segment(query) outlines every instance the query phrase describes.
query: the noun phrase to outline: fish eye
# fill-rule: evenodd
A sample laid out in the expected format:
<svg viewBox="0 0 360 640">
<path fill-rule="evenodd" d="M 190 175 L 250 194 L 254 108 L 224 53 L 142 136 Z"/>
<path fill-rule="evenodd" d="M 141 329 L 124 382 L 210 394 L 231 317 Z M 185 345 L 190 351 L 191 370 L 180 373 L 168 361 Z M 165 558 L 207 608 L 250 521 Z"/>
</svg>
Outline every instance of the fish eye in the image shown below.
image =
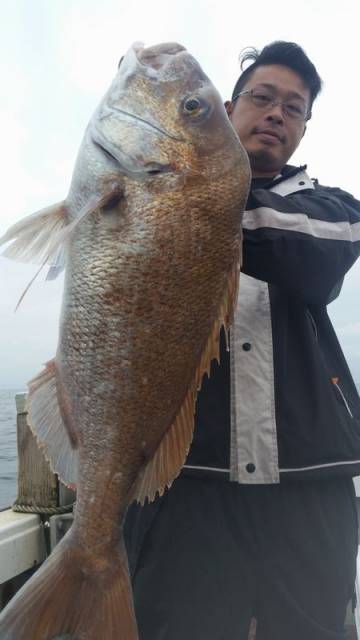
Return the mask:
<svg viewBox="0 0 360 640">
<path fill-rule="evenodd" d="M 202 105 L 199 99 L 195 97 L 193 97 L 185 100 L 183 107 L 185 112 L 189 114 L 190 115 L 197 115 L 202 108 Z"/>
</svg>

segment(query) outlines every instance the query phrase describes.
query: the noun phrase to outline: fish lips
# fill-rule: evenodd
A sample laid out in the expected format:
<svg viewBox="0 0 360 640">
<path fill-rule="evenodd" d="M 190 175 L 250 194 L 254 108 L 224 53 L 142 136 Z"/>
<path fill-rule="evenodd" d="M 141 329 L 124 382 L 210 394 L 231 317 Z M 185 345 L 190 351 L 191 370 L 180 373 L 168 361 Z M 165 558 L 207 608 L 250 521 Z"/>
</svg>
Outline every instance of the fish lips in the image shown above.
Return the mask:
<svg viewBox="0 0 360 640">
<path fill-rule="evenodd" d="M 186 52 L 186 48 L 178 43 L 171 42 L 169 43 L 161 43 L 161 44 L 149 47 L 145 47 L 140 43 L 135 43 L 133 47 L 136 56 L 138 60 L 142 65 L 150 67 L 157 70 L 169 63 L 169 60 L 180 53 Z"/>
</svg>

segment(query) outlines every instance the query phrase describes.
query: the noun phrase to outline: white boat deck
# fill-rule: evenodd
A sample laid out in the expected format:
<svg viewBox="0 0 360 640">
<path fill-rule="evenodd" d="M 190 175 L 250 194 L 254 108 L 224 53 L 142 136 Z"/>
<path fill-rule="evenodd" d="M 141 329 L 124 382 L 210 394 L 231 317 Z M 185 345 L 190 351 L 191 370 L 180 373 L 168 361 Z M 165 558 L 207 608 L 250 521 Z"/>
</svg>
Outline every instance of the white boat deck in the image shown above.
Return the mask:
<svg viewBox="0 0 360 640">
<path fill-rule="evenodd" d="M 10 509 L 0 512 L 0 585 L 44 561 L 46 557 L 46 548 L 43 528 L 39 515 L 16 513 Z"/>
</svg>

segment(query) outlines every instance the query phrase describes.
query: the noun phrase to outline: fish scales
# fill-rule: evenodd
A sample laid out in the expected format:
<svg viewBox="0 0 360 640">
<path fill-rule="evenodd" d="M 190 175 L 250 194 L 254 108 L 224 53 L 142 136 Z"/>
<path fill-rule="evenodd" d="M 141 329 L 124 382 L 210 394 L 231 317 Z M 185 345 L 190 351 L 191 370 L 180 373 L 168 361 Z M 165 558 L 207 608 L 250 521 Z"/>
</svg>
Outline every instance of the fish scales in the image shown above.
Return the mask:
<svg viewBox="0 0 360 640">
<path fill-rule="evenodd" d="M 182 468 L 191 442 L 196 394 L 213 357 L 217 357 L 220 326 L 229 327 L 235 303 L 241 255 L 241 215 L 246 201 L 250 175 L 247 157 L 228 120 L 219 95 L 196 62 L 182 46 L 170 43 L 146 49 L 136 44 L 125 57 L 113 83 L 90 122 L 80 148 L 68 196 L 64 202 L 16 225 L 0 241 L 14 240 L 6 254 L 19 258 L 63 256 L 58 248 L 66 246 L 66 271 L 57 355 L 29 385 L 28 411 L 31 428 L 56 474 L 66 483 L 77 485 L 77 501 L 73 526 L 39 571 L 0 615 L 0 637 L 5 640 L 47 640 L 66 632 L 81 640 L 138 640 L 122 532 L 127 506 L 134 500 L 152 499 L 169 487 Z M 34 251 L 28 249 L 29 230 L 43 234 Z M 61 257 L 55 257 L 55 273 L 62 269 Z"/>
</svg>

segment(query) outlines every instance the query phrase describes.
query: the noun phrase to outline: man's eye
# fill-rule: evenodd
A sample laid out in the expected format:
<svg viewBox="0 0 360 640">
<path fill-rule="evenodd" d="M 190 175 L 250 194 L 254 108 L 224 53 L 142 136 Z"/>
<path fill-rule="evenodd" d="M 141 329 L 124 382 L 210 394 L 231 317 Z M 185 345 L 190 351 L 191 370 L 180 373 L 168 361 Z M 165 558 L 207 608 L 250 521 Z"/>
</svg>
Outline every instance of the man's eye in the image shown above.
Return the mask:
<svg viewBox="0 0 360 640">
<path fill-rule="evenodd" d="M 302 107 L 296 104 L 288 103 L 286 103 L 286 109 L 290 114 L 299 115 L 304 115 L 304 111 Z"/>
<path fill-rule="evenodd" d="M 253 93 L 252 96 L 253 101 L 260 106 L 263 106 L 268 105 L 272 102 L 272 98 L 268 95 L 260 93 Z"/>
</svg>

